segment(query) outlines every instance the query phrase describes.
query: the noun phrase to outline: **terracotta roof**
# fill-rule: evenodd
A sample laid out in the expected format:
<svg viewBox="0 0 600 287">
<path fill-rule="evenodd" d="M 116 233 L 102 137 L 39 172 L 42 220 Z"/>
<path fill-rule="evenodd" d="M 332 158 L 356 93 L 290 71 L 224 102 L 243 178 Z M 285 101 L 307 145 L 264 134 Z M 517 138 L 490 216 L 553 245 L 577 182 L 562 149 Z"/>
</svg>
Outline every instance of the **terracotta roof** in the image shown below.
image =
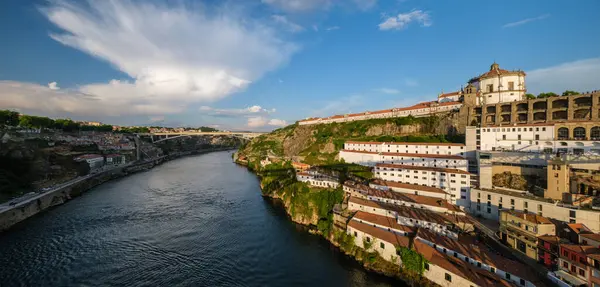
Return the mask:
<svg viewBox="0 0 600 287">
<path fill-rule="evenodd" d="M 560 243 L 561 239 L 560 237 L 552 235 L 541 235 L 543 236 L 538 236 L 538 239 L 540 239 L 547 242 L 551 243 L 556 244 Z"/>
<path fill-rule="evenodd" d="M 373 179 L 373 184 L 390 187 L 394 187 L 399 188 L 414 190 L 430 192 L 434 193 L 447 194 L 445 191 L 439 188 L 432 187 L 413 184 L 402 183 L 390 181 L 387 181 L 379 179 L 375 179 L 374 181 Z"/>
<path fill-rule="evenodd" d="M 378 167 L 395 168 L 400 169 L 419 170 L 423 170 L 439 172 L 451 173 L 460 174 L 466 174 L 470 175 L 472 174 L 468 172 L 463 170 L 446 168 L 431 167 L 415 166 L 409 165 L 391 164 L 379 163 L 375 165 Z"/>
<path fill-rule="evenodd" d="M 489 71 L 483 74 L 478 77 L 475 78 L 478 79 L 483 79 L 491 77 L 496 77 L 502 75 L 521 75 L 526 76 L 525 72 L 521 71 L 510 71 L 502 69 L 500 69 L 498 64 L 494 63 L 491 67 Z"/>
<path fill-rule="evenodd" d="M 426 196 L 410 194 L 406 193 L 401 193 L 390 191 L 386 191 L 370 188 L 362 191 L 364 195 L 387 199 L 390 199 L 407 202 L 407 204 L 413 203 L 443 208 L 453 212 L 463 212 L 458 207 L 449 203 L 443 199 Z"/>
<path fill-rule="evenodd" d="M 299 162 L 292 162 L 292 165 L 304 167 L 310 167 L 310 165 L 308 164 L 303 163 Z"/>
<path fill-rule="evenodd" d="M 514 210 L 505 210 L 501 212 L 505 212 L 514 216 L 518 218 L 526 220 L 532 223 L 539 224 L 553 224 L 550 220 L 545 217 L 536 214 L 530 213 L 526 213 Z"/>
<path fill-rule="evenodd" d="M 526 280 L 534 282 L 540 279 L 527 269 L 527 266 L 517 261 L 512 260 L 506 257 L 502 256 L 500 252 L 494 251 L 482 242 L 478 241 L 475 237 L 461 234 L 458 240 L 452 239 L 445 236 L 441 236 L 426 229 L 420 228 L 417 233 L 417 236 L 453 251 L 467 256 L 473 259 L 492 266 L 515 275 Z"/>
<path fill-rule="evenodd" d="M 403 153 L 381 152 L 382 153 L 365 151 L 354 150 L 350 150 L 344 149 L 343 152 L 353 152 L 357 153 L 374 154 L 380 154 L 388 156 L 410 157 L 419 158 L 434 158 L 438 159 L 439 158 L 444 159 L 465 160 L 465 158 L 460 156 L 453 155 L 433 154 L 425 154 L 407 153 Z"/>
<path fill-rule="evenodd" d="M 475 267 L 457 258 L 451 257 L 420 241 L 415 241 L 413 247 L 415 251 L 423 255 L 426 260 L 435 265 L 472 282 L 481 287 L 485 287 L 506 286 L 504 287 L 515 286 L 511 283 L 504 280 L 499 276 L 486 270 Z"/>
<path fill-rule="evenodd" d="M 600 253 L 600 249 L 596 247 L 587 245 L 569 244 L 560 244 L 560 247 L 563 248 L 576 252 L 580 254 L 596 254 Z"/>
<path fill-rule="evenodd" d="M 591 232 L 591 230 L 581 223 L 570 223 L 566 225 L 577 234 L 579 234 L 582 232 Z"/>
<path fill-rule="evenodd" d="M 438 98 L 450 97 L 454 96 L 458 96 L 460 93 L 460 91 L 455 91 L 457 92 L 454 92 L 442 94 L 439 95 Z"/>
<path fill-rule="evenodd" d="M 423 142 L 372 142 L 352 141 L 348 141 L 344 143 L 353 144 L 378 144 L 384 145 L 382 144 L 393 145 L 419 145 L 438 146 L 465 146 L 465 144 L 457 143 L 443 143 Z"/>
<path fill-rule="evenodd" d="M 348 226 L 358 230 L 365 233 L 369 234 L 378 239 L 394 244 L 395 246 L 399 246 L 408 247 L 409 243 L 408 237 L 402 236 L 396 233 L 395 233 L 363 223 L 353 220 L 349 220 Z"/>
<path fill-rule="evenodd" d="M 313 176 L 315 175 L 305 172 L 298 172 L 297 175 L 308 176 Z"/>
<path fill-rule="evenodd" d="M 416 229 L 414 228 L 398 224 L 394 218 L 378 215 L 361 211 L 357 211 L 355 215 L 353 216 L 352 220 L 365 221 L 362 223 L 369 224 L 367 223 L 375 224 L 403 231 L 410 233 L 416 233 Z"/>
<path fill-rule="evenodd" d="M 583 237 L 596 241 L 600 242 L 600 234 L 594 233 L 583 233 L 579 235 L 582 237 Z"/>
<path fill-rule="evenodd" d="M 420 221 L 424 221 L 444 225 L 449 223 L 456 224 L 470 223 L 470 220 L 466 216 L 458 215 L 452 215 L 434 212 L 424 209 L 418 209 L 409 207 L 405 207 L 368 200 L 358 198 L 354 197 L 350 197 L 349 203 L 352 203 L 360 205 L 392 211 L 396 212 L 400 216 L 413 219 Z"/>
</svg>

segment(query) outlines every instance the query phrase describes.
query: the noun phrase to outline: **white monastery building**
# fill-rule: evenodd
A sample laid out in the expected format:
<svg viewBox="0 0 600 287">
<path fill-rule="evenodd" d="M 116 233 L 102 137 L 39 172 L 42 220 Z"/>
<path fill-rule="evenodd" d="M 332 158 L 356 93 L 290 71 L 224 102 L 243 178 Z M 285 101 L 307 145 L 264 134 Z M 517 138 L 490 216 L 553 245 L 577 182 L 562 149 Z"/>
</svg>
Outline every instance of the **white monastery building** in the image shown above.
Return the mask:
<svg viewBox="0 0 600 287">
<path fill-rule="evenodd" d="M 526 90 L 525 81 L 525 72 L 519 70 L 513 71 L 508 71 L 500 68 L 497 63 L 493 63 L 488 72 L 470 80 L 469 83 L 476 87 L 479 95 L 477 99 L 477 105 L 481 105 L 516 101 L 523 100 L 525 97 Z"/>
</svg>

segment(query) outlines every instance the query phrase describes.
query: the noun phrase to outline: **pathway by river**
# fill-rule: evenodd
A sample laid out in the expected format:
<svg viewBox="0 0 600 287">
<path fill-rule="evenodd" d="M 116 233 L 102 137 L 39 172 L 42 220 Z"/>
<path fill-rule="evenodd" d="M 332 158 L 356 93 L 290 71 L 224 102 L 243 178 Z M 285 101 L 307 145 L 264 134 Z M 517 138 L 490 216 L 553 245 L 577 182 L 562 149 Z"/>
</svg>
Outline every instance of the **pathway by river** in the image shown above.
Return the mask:
<svg viewBox="0 0 600 287">
<path fill-rule="evenodd" d="M 257 178 L 246 169 L 231 163 L 231 152 L 217 152 L 168 162 L 149 171 L 104 184 L 69 202 L 22 222 L 0 236 L 0 286 L 333 286 L 400 286 L 398 282 L 366 272 L 352 260 L 340 254 L 319 236 L 311 235 L 288 220 L 283 210 L 261 197 Z"/>
</svg>

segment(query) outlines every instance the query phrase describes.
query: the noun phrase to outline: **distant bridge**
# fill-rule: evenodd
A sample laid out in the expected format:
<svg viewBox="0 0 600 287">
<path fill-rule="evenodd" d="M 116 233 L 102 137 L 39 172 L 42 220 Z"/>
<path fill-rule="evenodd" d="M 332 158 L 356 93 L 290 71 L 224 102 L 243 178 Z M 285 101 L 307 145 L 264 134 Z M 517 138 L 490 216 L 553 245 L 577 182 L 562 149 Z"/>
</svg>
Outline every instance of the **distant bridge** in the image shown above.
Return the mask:
<svg viewBox="0 0 600 287">
<path fill-rule="evenodd" d="M 197 136 L 205 136 L 209 135 L 216 136 L 231 136 L 244 138 L 249 139 L 259 136 L 266 133 L 256 132 L 204 132 L 186 131 L 181 132 L 167 132 L 145 133 L 138 133 L 137 136 L 149 136 L 153 143 L 184 137 Z M 155 136 L 159 138 L 155 140 Z"/>
</svg>

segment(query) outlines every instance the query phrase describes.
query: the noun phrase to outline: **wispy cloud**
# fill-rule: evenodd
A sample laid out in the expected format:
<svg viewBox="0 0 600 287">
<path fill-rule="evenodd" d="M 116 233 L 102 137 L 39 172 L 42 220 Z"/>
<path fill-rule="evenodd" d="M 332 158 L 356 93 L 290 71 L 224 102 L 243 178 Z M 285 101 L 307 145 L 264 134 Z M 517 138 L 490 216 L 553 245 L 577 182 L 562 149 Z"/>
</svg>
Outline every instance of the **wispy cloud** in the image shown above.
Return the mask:
<svg viewBox="0 0 600 287">
<path fill-rule="evenodd" d="M 547 18 L 550 17 L 550 14 L 545 14 L 537 17 L 529 18 L 514 22 L 508 23 L 502 26 L 504 28 L 509 28 L 518 26 L 531 22 L 542 20 Z"/>
<path fill-rule="evenodd" d="M 381 93 L 390 94 L 399 94 L 400 92 L 399 90 L 391 88 L 378 88 L 373 90 Z"/>
<path fill-rule="evenodd" d="M 377 4 L 377 0 L 353 0 L 353 1 L 358 8 L 362 10 L 368 10 L 372 8 Z"/>
<path fill-rule="evenodd" d="M 265 109 L 258 105 L 254 105 L 246 108 L 240 109 L 222 109 L 214 108 L 207 106 L 203 106 L 199 108 L 199 111 L 205 114 L 210 116 L 225 117 L 231 117 L 250 116 L 265 115 L 276 112 L 276 109 Z"/>
<path fill-rule="evenodd" d="M 327 9 L 332 4 L 332 0 L 262 0 L 262 3 L 268 4 L 273 6 L 284 11 L 291 12 L 305 12 L 314 10 L 319 9 Z"/>
<path fill-rule="evenodd" d="M 550 67 L 533 70 L 528 72 L 526 80 L 528 91 L 533 93 L 550 92 L 561 93 L 566 90 L 573 90 L 581 92 L 590 91 L 599 89 L 600 77 L 600 58 L 591 58 L 564 63 Z"/>
<path fill-rule="evenodd" d="M 53 0 L 40 11 L 63 32 L 50 35 L 54 40 L 105 61 L 129 76 L 133 80 L 120 80 L 79 86 L 74 89 L 56 89 L 56 85 L 42 86 L 30 83 L 0 82 L 0 105 L 46 112 L 56 112 L 60 111 L 86 115 L 162 115 L 182 112 L 192 104 L 218 100 L 245 89 L 249 84 L 261 78 L 264 74 L 281 66 L 298 50 L 297 46 L 282 39 L 276 30 L 261 22 L 244 17 L 234 9 L 224 9 L 215 16 L 202 7 L 192 9 L 181 5 L 171 6 L 149 2 L 125 0 L 117 1 L 90 1 L 83 3 L 61 0 Z"/>
<path fill-rule="evenodd" d="M 344 97 L 324 102 L 318 103 L 319 108 L 311 111 L 310 116 L 326 117 L 331 115 L 349 113 L 354 112 L 358 112 L 364 110 L 365 100 L 364 96 L 360 95 L 353 95 Z"/>
<path fill-rule="evenodd" d="M 52 83 L 48 83 L 48 88 L 52 90 L 58 90 L 60 89 L 57 84 L 57 82 L 50 82 Z"/>
<path fill-rule="evenodd" d="M 410 23 L 414 22 L 418 23 L 423 27 L 428 27 L 432 25 L 432 21 L 430 15 L 428 11 L 416 10 L 406 13 L 401 13 L 396 16 L 386 17 L 384 21 L 378 25 L 380 30 L 401 30 L 407 27 Z"/>
<path fill-rule="evenodd" d="M 285 120 L 277 119 L 269 119 L 265 117 L 259 116 L 257 117 L 251 117 L 247 119 L 247 126 L 251 128 L 258 128 L 266 126 L 282 127 L 287 125 L 287 123 Z"/>
<path fill-rule="evenodd" d="M 287 125 L 287 122 L 285 120 L 277 119 L 271 119 L 268 123 L 268 125 L 273 126 L 277 126 L 282 127 Z"/>
<path fill-rule="evenodd" d="M 341 28 L 338 26 L 332 26 L 327 28 L 326 27 L 326 31 L 331 31 L 338 30 Z"/>
<path fill-rule="evenodd" d="M 282 15 L 273 15 L 272 18 L 274 21 L 284 27 L 284 29 L 291 31 L 289 32 L 295 32 L 293 33 L 304 31 L 305 29 L 301 26 L 287 19 L 287 17 Z"/>
<path fill-rule="evenodd" d="M 409 87 L 415 87 L 419 86 L 419 84 L 417 80 L 411 78 L 408 78 L 404 79 L 404 85 L 408 86 Z"/>
</svg>

